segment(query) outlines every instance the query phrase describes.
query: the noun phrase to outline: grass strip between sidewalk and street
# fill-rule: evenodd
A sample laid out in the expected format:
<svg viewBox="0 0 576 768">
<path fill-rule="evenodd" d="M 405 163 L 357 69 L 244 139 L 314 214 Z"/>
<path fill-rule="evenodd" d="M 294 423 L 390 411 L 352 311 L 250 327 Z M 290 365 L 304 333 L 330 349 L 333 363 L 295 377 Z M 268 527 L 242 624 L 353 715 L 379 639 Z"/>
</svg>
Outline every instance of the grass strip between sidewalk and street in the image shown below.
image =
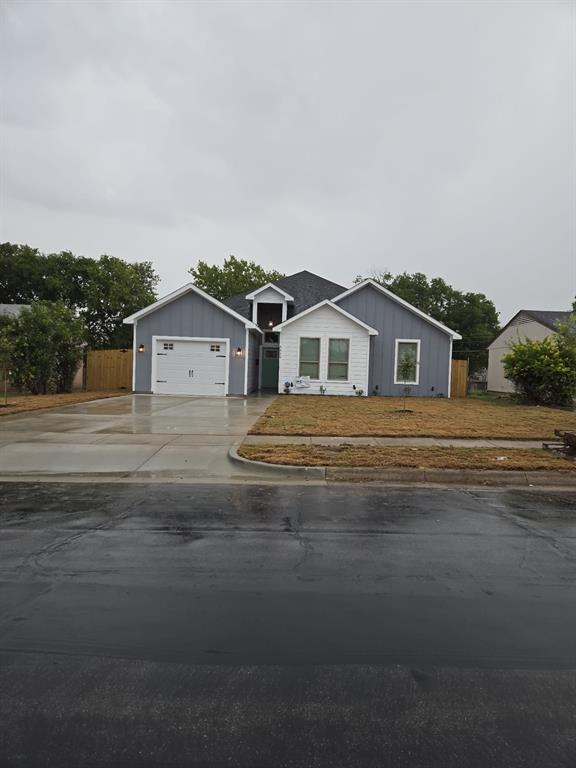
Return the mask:
<svg viewBox="0 0 576 768">
<path fill-rule="evenodd" d="M 408 397 L 404 412 L 402 398 L 292 395 L 281 395 L 276 398 L 251 429 L 249 434 L 264 435 L 361 437 L 408 437 L 545 440 L 554 438 L 554 429 L 576 430 L 576 411 L 516 404 L 509 399 L 485 401 L 472 398 L 458 399 Z"/>
<path fill-rule="evenodd" d="M 403 446 L 391 447 L 381 447 L 350 445 L 343 444 L 338 446 L 290 444 L 283 445 L 253 444 L 242 444 L 237 453 L 245 459 L 273 464 L 299 466 L 375 467 L 434 468 L 478 470 L 543 471 L 576 472 L 576 463 L 573 459 L 535 449 L 459 448 L 430 446 L 422 447 Z"/>
<path fill-rule="evenodd" d="M 38 395 L 28 395 L 24 394 L 8 395 L 8 404 L 5 406 L 3 398 L 0 403 L 0 417 L 31 411 L 41 410 L 92 401 L 107 398 L 123 396 L 131 393 L 124 390 L 119 390 L 111 391 L 107 390 L 105 391 L 77 391 L 69 393 Z"/>
</svg>

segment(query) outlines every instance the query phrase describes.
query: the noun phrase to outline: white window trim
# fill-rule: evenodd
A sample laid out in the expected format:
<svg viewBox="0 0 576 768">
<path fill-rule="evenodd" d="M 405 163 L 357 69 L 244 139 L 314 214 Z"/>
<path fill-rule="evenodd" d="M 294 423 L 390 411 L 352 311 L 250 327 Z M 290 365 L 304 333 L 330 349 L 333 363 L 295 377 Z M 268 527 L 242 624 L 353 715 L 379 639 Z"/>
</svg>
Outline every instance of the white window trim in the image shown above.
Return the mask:
<svg viewBox="0 0 576 768">
<path fill-rule="evenodd" d="M 227 396 L 229 392 L 229 369 L 231 349 L 230 348 L 230 338 L 224 338 L 195 337 L 179 336 L 152 335 L 152 341 L 151 380 L 151 393 L 158 394 L 155 390 L 157 365 L 157 342 L 172 341 L 197 341 L 209 343 L 209 344 L 216 343 L 224 344 L 226 347 L 225 386 L 224 396 Z"/>
<path fill-rule="evenodd" d="M 419 386 L 420 358 L 421 339 L 401 339 L 397 338 L 395 341 L 394 370 L 394 385 L 406 385 Z M 416 381 L 402 381 L 397 379 L 398 352 L 400 343 L 416 343 L 417 347 L 416 370 Z"/>
<path fill-rule="evenodd" d="M 307 335 L 298 336 L 298 374 L 299 378 L 302 374 L 300 374 L 301 360 L 301 339 L 317 339 L 319 342 L 318 367 L 318 377 L 314 378 L 310 377 L 310 381 L 322 381 L 326 379 L 321 377 L 322 371 L 322 355 L 323 337 L 321 336 Z M 311 362 L 309 361 L 305 361 L 306 363 Z"/>
<path fill-rule="evenodd" d="M 326 361 L 326 374 L 325 379 L 327 382 L 347 384 L 351 383 L 349 374 L 350 372 L 351 339 L 349 336 L 332 336 L 327 338 L 328 342 L 327 346 Z M 346 340 L 348 344 L 347 373 L 346 379 L 333 379 L 329 378 L 329 369 L 330 363 L 329 359 L 330 349 L 330 340 Z"/>
</svg>

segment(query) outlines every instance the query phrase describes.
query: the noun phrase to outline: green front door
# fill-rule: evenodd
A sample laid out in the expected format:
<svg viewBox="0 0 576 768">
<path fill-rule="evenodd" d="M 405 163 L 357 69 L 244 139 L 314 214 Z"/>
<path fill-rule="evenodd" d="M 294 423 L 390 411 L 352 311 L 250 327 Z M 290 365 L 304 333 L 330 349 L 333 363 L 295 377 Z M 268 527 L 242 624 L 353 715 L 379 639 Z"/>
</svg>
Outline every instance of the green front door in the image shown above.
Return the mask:
<svg viewBox="0 0 576 768">
<path fill-rule="evenodd" d="M 279 348 L 270 348 L 262 347 L 261 364 L 262 368 L 261 373 L 261 389 L 271 389 L 278 390 L 279 355 Z"/>
</svg>

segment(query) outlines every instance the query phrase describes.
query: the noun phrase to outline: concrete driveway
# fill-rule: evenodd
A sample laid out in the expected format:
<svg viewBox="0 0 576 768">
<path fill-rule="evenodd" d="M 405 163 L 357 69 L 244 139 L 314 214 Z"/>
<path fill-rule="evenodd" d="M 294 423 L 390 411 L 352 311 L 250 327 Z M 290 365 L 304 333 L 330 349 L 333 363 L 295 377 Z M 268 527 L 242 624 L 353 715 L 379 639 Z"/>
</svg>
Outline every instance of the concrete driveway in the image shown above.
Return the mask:
<svg viewBox="0 0 576 768">
<path fill-rule="evenodd" d="M 242 470 L 229 462 L 227 456 L 230 446 L 240 443 L 249 428 L 272 401 L 273 396 L 254 396 L 243 398 L 178 397 L 145 395 L 128 395 L 49 410 L 4 417 L 0 421 L 0 476 L 105 475 L 110 476 L 134 475 L 144 477 L 214 478 L 237 481 L 243 477 Z"/>
</svg>

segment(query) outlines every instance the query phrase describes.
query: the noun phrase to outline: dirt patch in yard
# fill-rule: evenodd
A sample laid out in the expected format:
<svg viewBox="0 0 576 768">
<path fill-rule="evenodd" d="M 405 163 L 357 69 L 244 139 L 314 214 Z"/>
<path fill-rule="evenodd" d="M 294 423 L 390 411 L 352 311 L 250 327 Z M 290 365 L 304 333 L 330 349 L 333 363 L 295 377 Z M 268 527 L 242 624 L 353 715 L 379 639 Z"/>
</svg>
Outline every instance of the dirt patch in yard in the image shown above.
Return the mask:
<svg viewBox="0 0 576 768">
<path fill-rule="evenodd" d="M 273 435 L 324 436 L 439 437 L 522 439 L 552 439 L 555 429 L 576 429 L 576 411 L 519 405 L 507 400 L 488 402 L 471 399 L 450 400 L 443 398 L 409 398 L 406 407 L 411 410 L 404 413 L 402 398 L 317 396 L 278 396 L 250 430 L 250 434 Z"/>
<path fill-rule="evenodd" d="M 0 416 L 7 416 L 24 412 L 46 409 L 96 400 L 106 398 L 124 396 L 130 392 L 124 391 L 95 391 L 85 392 L 81 391 L 77 392 L 48 395 L 9 395 L 8 400 L 8 405 L 4 406 L 3 399 L 0 405 Z"/>
<path fill-rule="evenodd" d="M 309 466 L 368 467 L 397 467 L 426 469 L 432 468 L 481 470 L 547 471 L 576 472 L 576 463 L 572 460 L 539 450 L 511 449 L 428 447 L 412 447 L 408 446 L 388 447 L 354 446 L 344 444 L 337 446 L 287 444 L 283 445 L 259 445 L 243 444 L 238 450 L 239 455 L 250 460 L 283 465 Z"/>
</svg>

